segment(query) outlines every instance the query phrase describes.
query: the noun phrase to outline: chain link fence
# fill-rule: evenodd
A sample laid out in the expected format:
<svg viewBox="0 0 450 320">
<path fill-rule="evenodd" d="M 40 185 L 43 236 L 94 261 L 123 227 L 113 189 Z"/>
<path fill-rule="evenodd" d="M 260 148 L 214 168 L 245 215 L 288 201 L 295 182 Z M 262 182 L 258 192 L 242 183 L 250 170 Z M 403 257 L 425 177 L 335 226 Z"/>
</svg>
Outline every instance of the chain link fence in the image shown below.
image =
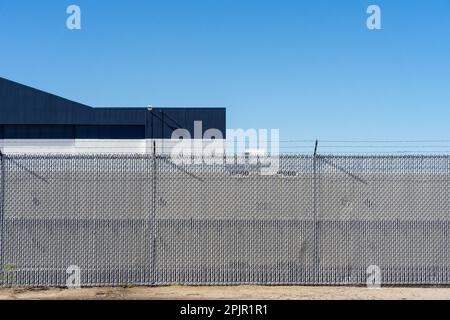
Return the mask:
<svg viewBox="0 0 450 320">
<path fill-rule="evenodd" d="M 292 155 L 271 159 L 229 157 L 212 161 L 191 158 L 181 162 L 167 156 L 153 155 L 2 155 L 0 174 L 1 199 L 0 232 L 0 278 L 2 286 L 66 286 L 69 266 L 79 267 L 81 285 L 237 284 L 366 284 L 369 266 L 376 266 L 381 271 L 381 284 L 450 284 L 449 220 L 450 216 L 450 156 L 308 156 Z M 276 174 L 266 176 L 260 172 L 276 160 L 278 168 Z"/>
</svg>

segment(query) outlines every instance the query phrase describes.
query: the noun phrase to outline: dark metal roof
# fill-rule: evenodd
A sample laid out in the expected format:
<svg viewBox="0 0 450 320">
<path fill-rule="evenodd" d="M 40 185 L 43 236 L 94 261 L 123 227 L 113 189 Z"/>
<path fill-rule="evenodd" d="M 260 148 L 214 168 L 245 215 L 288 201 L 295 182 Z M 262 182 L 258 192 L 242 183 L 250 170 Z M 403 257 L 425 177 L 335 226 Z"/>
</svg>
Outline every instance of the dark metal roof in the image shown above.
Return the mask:
<svg viewBox="0 0 450 320">
<path fill-rule="evenodd" d="M 102 138 L 153 138 L 157 139 L 170 138 L 173 130 L 180 128 L 187 129 L 193 137 L 194 121 L 202 121 L 203 131 L 212 128 L 219 129 L 225 138 L 226 116 L 225 108 L 154 108 L 150 111 L 146 108 L 95 108 L 2 78 L 0 78 L 0 138 L 66 138 L 72 136 L 70 132 L 74 132 L 73 137 Z"/>
</svg>

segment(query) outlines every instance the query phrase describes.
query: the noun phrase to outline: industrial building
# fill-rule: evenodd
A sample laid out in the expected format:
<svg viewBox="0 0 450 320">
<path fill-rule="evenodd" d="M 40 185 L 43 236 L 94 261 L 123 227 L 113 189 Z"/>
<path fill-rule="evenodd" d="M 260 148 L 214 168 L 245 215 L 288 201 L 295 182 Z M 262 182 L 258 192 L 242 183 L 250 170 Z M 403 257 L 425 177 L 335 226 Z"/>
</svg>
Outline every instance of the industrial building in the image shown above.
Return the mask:
<svg viewBox="0 0 450 320">
<path fill-rule="evenodd" d="M 186 129 L 194 138 L 194 121 L 202 121 L 202 134 L 209 129 L 218 129 L 225 138 L 226 116 L 225 108 L 153 108 L 149 107 L 135 108 L 95 108 L 2 78 L 0 78 L 0 138 L 2 150 L 8 152 L 51 152 L 56 151 L 81 152 L 85 151 L 130 152 L 145 152 L 155 140 L 160 150 L 164 150 L 175 129 Z"/>
</svg>

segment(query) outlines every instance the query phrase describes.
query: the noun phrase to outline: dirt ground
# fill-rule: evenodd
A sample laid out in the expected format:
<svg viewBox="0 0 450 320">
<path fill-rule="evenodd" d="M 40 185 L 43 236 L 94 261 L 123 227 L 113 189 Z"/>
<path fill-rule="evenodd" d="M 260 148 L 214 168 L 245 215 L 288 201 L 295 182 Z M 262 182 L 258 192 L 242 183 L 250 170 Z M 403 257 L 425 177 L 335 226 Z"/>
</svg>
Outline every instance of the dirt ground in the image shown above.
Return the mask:
<svg viewBox="0 0 450 320">
<path fill-rule="evenodd" d="M 366 300 L 379 299 L 395 300 L 399 299 L 406 300 L 431 299 L 450 300 L 450 288 L 403 288 L 399 287 L 393 288 L 370 289 L 363 287 L 320 287 L 298 286 L 180 286 L 164 286 L 160 287 L 137 287 L 125 288 L 117 287 L 70 289 L 51 288 L 47 289 L 29 289 L 25 288 L 5 289 L 0 289 L 0 299 L 84 299 L 92 299 L 96 300 L 107 299 L 153 300 L 157 299 L 168 300 L 186 299 L 190 300 L 215 299 L 257 300 L 262 299 L 269 300 L 276 299 L 288 300 L 292 299 L 301 300 L 307 300 L 326 299 L 330 300 L 343 299 L 362 299 Z"/>
</svg>

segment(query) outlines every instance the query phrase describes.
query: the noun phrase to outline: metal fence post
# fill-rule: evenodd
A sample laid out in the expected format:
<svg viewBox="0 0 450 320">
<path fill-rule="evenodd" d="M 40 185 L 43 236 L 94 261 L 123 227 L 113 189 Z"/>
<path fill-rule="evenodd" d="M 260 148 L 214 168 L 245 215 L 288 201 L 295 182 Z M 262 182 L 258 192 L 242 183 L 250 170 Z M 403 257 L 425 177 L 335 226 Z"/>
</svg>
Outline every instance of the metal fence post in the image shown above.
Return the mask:
<svg viewBox="0 0 450 320">
<path fill-rule="evenodd" d="M 151 261 L 152 277 L 151 281 L 154 285 L 156 282 L 156 243 L 157 245 L 156 236 L 157 238 L 156 231 L 156 207 L 157 193 L 156 195 L 157 189 L 157 168 L 156 147 L 156 143 L 153 139 L 152 165 L 152 204 L 151 217 L 152 247 L 152 257 Z"/>
<path fill-rule="evenodd" d="M 315 271 L 314 274 L 316 278 L 315 282 L 319 281 L 318 276 L 320 274 L 319 269 L 320 260 L 319 255 L 319 235 L 320 229 L 319 231 L 318 208 L 318 197 L 317 166 L 317 156 L 318 140 L 316 140 L 314 149 L 313 160 L 313 212 L 314 220 L 313 218 L 314 224 L 314 267 Z"/>
<path fill-rule="evenodd" d="M 0 198 L 1 203 L 0 208 L 0 285 L 4 285 L 5 280 L 4 269 L 4 212 L 5 204 L 4 206 L 5 196 L 5 173 L 4 154 L 0 149 L 0 185 L 1 183 Z"/>
</svg>

